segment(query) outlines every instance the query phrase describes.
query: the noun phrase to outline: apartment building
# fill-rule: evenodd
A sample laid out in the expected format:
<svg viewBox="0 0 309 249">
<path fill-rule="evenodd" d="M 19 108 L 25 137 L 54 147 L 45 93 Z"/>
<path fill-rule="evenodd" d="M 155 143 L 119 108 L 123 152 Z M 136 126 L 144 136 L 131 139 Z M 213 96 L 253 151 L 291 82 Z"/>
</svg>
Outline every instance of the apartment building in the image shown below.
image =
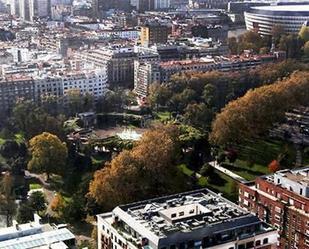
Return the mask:
<svg viewBox="0 0 309 249">
<path fill-rule="evenodd" d="M 66 96 L 69 92 L 73 90 L 78 90 L 82 96 L 87 93 L 88 93 L 97 98 L 105 94 L 107 90 L 108 85 L 107 82 L 107 77 L 106 72 L 103 68 L 99 71 L 72 72 L 62 76 L 62 84 L 61 88 L 63 89 L 63 95 Z"/>
<path fill-rule="evenodd" d="M 133 249 L 139 248 L 150 249 L 194 249 L 208 248 L 221 249 L 272 248 L 276 248 L 277 242 L 277 231 L 265 223 L 261 221 L 255 216 L 240 208 L 235 204 L 214 193 L 207 189 L 202 189 L 143 201 L 116 207 L 112 212 L 101 214 L 97 216 L 98 221 L 97 225 L 98 229 L 98 249 L 118 249 L 122 248 Z"/>
<path fill-rule="evenodd" d="M 105 94 L 108 89 L 107 76 L 105 68 L 101 68 L 100 70 L 87 70 L 62 73 L 64 72 L 51 73 L 41 72 L 41 74 L 32 76 L 32 77 L 19 74 L 14 74 L 4 77 L 0 82 L 0 110 L 8 110 L 13 107 L 18 99 L 26 99 L 34 101 L 38 101 L 43 96 L 54 96 L 58 97 L 65 96 L 71 91 L 78 91 L 81 95 L 90 94 L 96 99 Z"/>
<path fill-rule="evenodd" d="M 261 219 L 273 225 L 278 229 L 280 236 L 280 244 L 278 248 L 282 249 L 291 248 L 309 248 L 309 168 L 299 168 L 301 169 L 287 170 L 281 170 L 272 175 L 258 177 L 255 181 L 244 184 L 240 184 L 239 191 L 239 205 L 255 214 Z"/>
<path fill-rule="evenodd" d="M 224 72 L 245 70 L 259 66 L 259 65 L 276 61 L 279 57 L 276 55 L 266 55 L 260 56 L 252 55 L 246 55 L 242 56 L 234 56 L 226 57 L 222 56 L 208 57 L 204 57 L 196 59 L 184 60 L 173 60 L 160 62 L 156 65 L 152 62 L 143 62 L 143 66 L 135 66 L 134 81 L 134 90 L 139 96 L 143 97 L 147 96 L 148 92 L 149 85 L 155 82 L 158 83 L 165 83 L 169 81 L 172 75 L 179 73 L 188 72 L 206 72 L 214 70 L 218 70 Z"/>
<path fill-rule="evenodd" d="M 144 46 L 148 46 L 156 44 L 163 44 L 167 43 L 167 41 L 169 29 L 166 25 L 164 25 L 157 23 L 151 23 L 153 24 L 148 24 L 144 26 L 141 27 L 141 45 Z"/>
<path fill-rule="evenodd" d="M 88 50 L 78 54 L 78 55 L 84 62 L 92 65 L 98 68 L 106 67 L 108 78 L 108 84 L 112 87 L 122 86 L 131 87 L 133 86 L 134 76 L 134 59 L 137 58 L 133 48 L 129 47 L 115 46 L 110 46 L 102 48 L 93 50 Z"/>
<path fill-rule="evenodd" d="M 19 99 L 26 99 L 35 100 L 36 96 L 35 91 L 35 82 L 33 78 L 28 76 L 18 76 L 20 77 L 13 76 L 8 77 L 8 78 L 0 80 L 0 109 L 3 110 L 7 110 L 13 106 L 15 102 Z"/>
</svg>

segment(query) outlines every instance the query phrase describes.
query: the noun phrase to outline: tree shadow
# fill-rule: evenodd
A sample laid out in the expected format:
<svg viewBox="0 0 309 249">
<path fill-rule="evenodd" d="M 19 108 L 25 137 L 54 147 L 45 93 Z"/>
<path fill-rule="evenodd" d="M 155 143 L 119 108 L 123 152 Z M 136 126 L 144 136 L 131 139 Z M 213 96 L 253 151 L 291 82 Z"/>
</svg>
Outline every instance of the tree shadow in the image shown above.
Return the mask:
<svg viewBox="0 0 309 249">
<path fill-rule="evenodd" d="M 263 175 L 264 173 L 260 171 L 255 171 L 248 169 L 239 167 L 234 165 L 228 164 L 223 164 L 225 165 L 221 165 L 225 168 L 235 172 L 247 172 L 249 174 L 256 176 Z"/>
<path fill-rule="evenodd" d="M 217 172 L 213 172 L 208 178 L 208 182 L 211 184 L 212 184 L 220 186 L 223 186 L 228 182 L 220 176 Z"/>
</svg>

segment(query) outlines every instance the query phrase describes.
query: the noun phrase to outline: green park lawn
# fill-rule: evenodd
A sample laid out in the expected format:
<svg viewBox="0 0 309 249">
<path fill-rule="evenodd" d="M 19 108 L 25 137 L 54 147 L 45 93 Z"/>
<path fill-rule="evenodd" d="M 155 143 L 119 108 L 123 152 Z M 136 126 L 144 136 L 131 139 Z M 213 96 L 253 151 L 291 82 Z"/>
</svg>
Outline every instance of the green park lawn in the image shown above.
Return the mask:
<svg viewBox="0 0 309 249">
<path fill-rule="evenodd" d="M 275 159 L 281 154 L 286 154 L 287 156 L 286 163 L 288 168 L 292 167 L 295 160 L 295 150 L 292 145 L 284 143 L 283 141 L 266 139 L 255 139 L 257 140 L 247 142 L 239 145 L 236 148 L 238 152 L 238 158 L 235 163 L 230 163 L 227 161 L 222 164 L 223 166 L 244 178 L 248 180 L 253 180 L 257 177 L 262 175 L 269 174 L 268 166 L 271 161 Z"/>
<path fill-rule="evenodd" d="M 226 163 L 222 164 L 222 166 L 232 171 L 247 180 L 253 180 L 257 177 L 263 175 L 268 174 L 270 173 L 267 166 L 262 165 L 258 164 L 251 164 L 246 161 L 240 160 L 236 160 L 236 162 L 232 164 L 228 163 Z"/>
<path fill-rule="evenodd" d="M 29 186 L 30 190 L 32 190 L 41 189 L 42 187 L 40 184 L 36 183 L 31 183 Z"/>
<path fill-rule="evenodd" d="M 156 115 L 159 120 L 163 122 L 166 121 L 170 120 L 171 116 L 171 113 L 166 111 L 167 112 L 157 112 Z"/>
<path fill-rule="evenodd" d="M 263 165 L 267 166 L 272 160 L 277 159 L 278 155 L 281 153 L 287 152 L 292 161 L 295 157 L 295 152 L 293 146 L 289 144 L 284 143 L 283 141 L 272 139 L 255 139 L 238 145 L 236 148 L 238 151 L 240 161 L 245 161 L 252 165 L 256 164 L 259 165 Z"/>
<path fill-rule="evenodd" d="M 216 170 L 214 170 L 214 172 L 211 176 L 207 177 L 201 176 L 198 180 L 198 185 L 202 188 L 207 188 L 217 193 L 222 193 L 224 197 L 225 197 L 232 201 L 236 201 L 237 199 L 237 183 L 231 178 L 220 172 Z M 190 169 L 185 165 L 183 164 L 178 166 L 179 168 L 186 176 L 190 177 L 195 173 Z"/>
</svg>

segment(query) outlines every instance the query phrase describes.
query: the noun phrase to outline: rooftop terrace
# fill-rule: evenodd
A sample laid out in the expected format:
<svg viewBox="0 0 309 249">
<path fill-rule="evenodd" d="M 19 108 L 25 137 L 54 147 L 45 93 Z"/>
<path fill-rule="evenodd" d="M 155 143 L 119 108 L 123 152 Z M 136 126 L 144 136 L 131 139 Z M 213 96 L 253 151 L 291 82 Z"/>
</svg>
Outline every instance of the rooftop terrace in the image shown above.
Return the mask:
<svg viewBox="0 0 309 249">
<path fill-rule="evenodd" d="M 164 237 L 170 233 L 179 232 L 188 232 L 211 225 L 218 224 L 236 219 L 240 217 L 250 216 L 250 214 L 222 197 L 206 189 L 179 194 L 135 203 L 121 206 L 119 206 L 118 212 L 116 207 L 114 211 L 115 216 L 124 212 L 128 219 L 132 222 L 137 223 L 133 226 L 142 226 L 147 230 L 159 237 Z"/>
</svg>

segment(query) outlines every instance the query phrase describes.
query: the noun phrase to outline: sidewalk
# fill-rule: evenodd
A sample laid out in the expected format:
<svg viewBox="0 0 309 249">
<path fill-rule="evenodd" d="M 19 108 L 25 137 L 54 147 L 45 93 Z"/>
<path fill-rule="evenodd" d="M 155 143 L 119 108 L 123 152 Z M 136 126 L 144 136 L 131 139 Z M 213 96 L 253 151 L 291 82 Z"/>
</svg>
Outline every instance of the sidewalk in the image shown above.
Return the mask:
<svg viewBox="0 0 309 249">
<path fill-rule="evenodd" d="M 209 165 L 213 167 L 217 170 L 232 178 L 237 181 L 241 183 L 243 183 L 247 182 L 247 180 L 231 171 L 221 166 L 216 162 L 218 161 L 212 161 L 207 163 L 209 164 Z"/>
</svg>

